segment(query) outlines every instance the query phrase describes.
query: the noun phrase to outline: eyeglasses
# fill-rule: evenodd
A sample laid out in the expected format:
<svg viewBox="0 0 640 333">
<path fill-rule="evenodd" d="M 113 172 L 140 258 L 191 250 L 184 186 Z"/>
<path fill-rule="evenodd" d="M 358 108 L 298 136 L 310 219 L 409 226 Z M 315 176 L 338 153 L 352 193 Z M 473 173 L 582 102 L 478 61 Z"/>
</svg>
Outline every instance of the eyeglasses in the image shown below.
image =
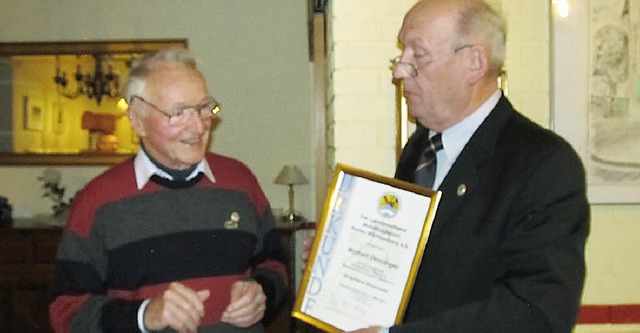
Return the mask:
<svg viewBox="0 0 640 333">
<path fill-rule="evenodd" d="M 175 126 L 187 124 L 190 114 L 197 113 L 201 120 L 207 120 L 218 114 L 221 109 L 219 103 L 211 96 L 207 97 L 205 101 L 196 105 L 173 107 L 170 112 L 164 110 L 152 103 L 137 95 L 133 95 L 131 98 L 131 102 L 137 99 L 149 106 L 156 111 L 164 115 L 168 118 L 169 125 Z"/>
<path fill-rule="evenodd" d="M 402 54 L 394 58 L 390 59 L 390 69 L 393 71 L 404 68 L 409 74 L 413 78 L 417 77 L 418 73 L 420 69 L 429 65 L 440 59 L 453 55 L 464 49 L 466 49 L 475 46 L 472 44 L 465 44 L 454 49 L 452 53 L 441 57 L 429 59 L 418 64 L 407 62 L 401 61 Z"/>
</svg>

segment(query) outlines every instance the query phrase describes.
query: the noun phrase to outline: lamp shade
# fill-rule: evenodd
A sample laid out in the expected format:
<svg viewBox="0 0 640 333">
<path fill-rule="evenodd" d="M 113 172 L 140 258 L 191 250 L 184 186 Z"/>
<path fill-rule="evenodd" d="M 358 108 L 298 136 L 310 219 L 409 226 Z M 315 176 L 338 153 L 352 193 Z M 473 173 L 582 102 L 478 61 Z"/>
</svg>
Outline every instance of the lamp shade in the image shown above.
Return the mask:
<svg viewBox="0 0 640 333">
<path fill-rule="evenodd" d="M 284 185 L 307 184 L 308 181 L 299 168 L 295 165 L 285 165 L 280 172 L 274 181 L 274 183 Z"/>
</svg>

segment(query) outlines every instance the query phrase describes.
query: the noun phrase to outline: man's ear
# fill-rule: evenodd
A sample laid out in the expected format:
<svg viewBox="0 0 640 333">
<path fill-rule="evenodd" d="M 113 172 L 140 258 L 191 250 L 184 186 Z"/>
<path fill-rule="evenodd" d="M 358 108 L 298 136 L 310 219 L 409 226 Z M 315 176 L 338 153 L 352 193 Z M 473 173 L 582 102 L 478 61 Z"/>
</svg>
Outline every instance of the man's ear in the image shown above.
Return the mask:
<svg viewBox="0 0 640 333">
<path fill-rule="evenodd" d="M 130 106 L 127 110 L 127 115 L 131 123 L 132 127 L 136 133 L 138 137 L 142 138 L 147 135 L 146 134 L 146 130 L 145 125 L 142 118 L 145 116 L 140 115 L 140 114 L 139 110 L 135 109 L 135 107 Z"/>
<path fill-rule="evenodd" d="M 488 73 L 489 69 L 489 59 L 488 55 L 486 51 L 483 47 L 479 46 L 473 46 L 470 51 L 471 57 L 470 70 L 470 74 L 469 83 L 474 84 L 480 80 Z"/>
</svg>

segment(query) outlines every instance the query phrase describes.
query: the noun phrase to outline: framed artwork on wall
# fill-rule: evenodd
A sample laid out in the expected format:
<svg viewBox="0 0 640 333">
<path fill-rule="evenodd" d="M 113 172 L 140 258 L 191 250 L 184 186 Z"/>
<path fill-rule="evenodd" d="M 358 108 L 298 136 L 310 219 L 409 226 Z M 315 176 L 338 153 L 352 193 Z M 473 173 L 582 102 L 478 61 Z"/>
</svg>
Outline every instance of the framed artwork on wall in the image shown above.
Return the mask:
<svg viewBox="0 0 640 333">
<path fill-rule="evenodd" d="M 64 114 L 62 108 L 62 106 L 60 102 L 54 102 L 53 101 L 51 111 L 52 109 L 52 129 L 54 133 L 59 134 L 63 132 L 65 122 L 64 121 Z"/>
<path fill-rule="evenodd" d="M 44 109 L 43 105 L 42 100 L 35 98 L 27 96 L 23 96 L 23 115 L 24 129 L 32 131 L 42 131 L 44 127 Z"/>
<path fill-rule="evenodd" d="M 640 203 L 640 51 L 637 47 L 640 41 L 639 23 L 640 0 L 570 0 L 568 15 L 553 14 L 553 48 L 554 52 L 553 79 L 553 104 L 552 127 L 570 142 L 581 156 L 587 173 L 588 192 L 590 202 L 596 204 L 627 203 Z"/>
</svg>

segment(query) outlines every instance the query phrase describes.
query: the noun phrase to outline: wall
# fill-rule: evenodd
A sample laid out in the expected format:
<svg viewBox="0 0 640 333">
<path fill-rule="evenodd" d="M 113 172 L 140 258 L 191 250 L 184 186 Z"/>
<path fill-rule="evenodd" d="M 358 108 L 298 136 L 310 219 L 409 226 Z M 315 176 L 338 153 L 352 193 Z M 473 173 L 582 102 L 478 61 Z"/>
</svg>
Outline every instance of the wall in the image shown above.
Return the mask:
<svg viewBox="0 0 640 333">
<path fill-rule="evenodd" d="M 396 48 L 396 35 L 406 11 L 415 1 L 354 0 L 344 1 L 331 1 L 330 23 L 329 58 L 328 76 L 332 79 L 327 92 L 329 108 L 328 131 L 330 159 L 335 163 L 345 163 L 388 176 L 393 176 L 395 153 L 393 144 L 395 139 L 394 87 L 391 83 L 388 59 L 400 53 Z M 506 68 L 508 75 L 509 97 L 517 109 L 543 126 L 550 127 L 558 113 L 583 113 L 587 109 L 581 105 L 586 99 L 587 92 L 575 79 L 586 75 L 579 72 L 572 75 L 554 78 L 552 68 L 555 59 L 551 58 L 550 1 L 512 0 L 493 0 L 494 4 L 502 9 L 508 20 L 508 42 Z M 587 276 L 583 299 L 583 304 L 640 304 L 640 289 L 636 286 L 640 278 L 640 268 L 635 259 L 640 247 L 640 205 L 592 205 L 592 228 L 586 249 Z M 577 332 L 640 332 L 640 327 L 633 325 L 580 325 Z M 575 44 L 582 40 L 569 41 L 569 51 L 563 49 L 565 61 L 573 63 L 582 56 Z M 554 95 L 553 88 L 560 85 L 572 93 Z M 575 10 L 586 5 L 586 0 L 569 1 Z M 556 108 L 557 101 L 565 101 L 569 108 Z M 569 121 L 578 121 L 574 116 Z"/>
<path fill-rule="evenodd" d="M 311 183 L 314 163 L 311 150 L 311 131 L 313 124 L 311 109 L 311 65 L 308 60 L 306 2 L 285 0 L 257 1 L 194 0 L 189 1 L 158 0 L 153 2 L 138 0 L 68 0 L 51 2 L 6 0 L 0 13 L 0 42 L 90 40 L 154 38 L 188 38 L 189 47 L 198 58 L 211 92 L 222 104 L 222 123 L 214 134 L 213 151 L 232 156 L 244 161 L 255 173 L 274 207 L 285 207 L 288 203 L 286 186 L 272 184 L 283 164 L 298 164 Z M 44 167 L 6 167 L 0 167 L 0 195 L 7 196 L 14 207 L 14 216 L 28 216 L 49 211 L 50 204 L 41 195 L 40 183 L 36 179 Z M 102 171 L 105 167 L 60 167 L 63 174 L 62 184 L 67 186 L 67 193 L 72 194 L 89 179 Z M 313 216 L 313 184 L 296 186 L 296 206 L 306 216 Z"/>
<path fill-rule="evenodd" d="M 327 139 L 331 162 L 342 163 L 392 177 L 395 167 L 395 115 L 392 111 L 395 107 L 395 88 L 391 81 L 391 74 L 388 61 L 400 52 L 396 47 L 397 33 L 402 21 L 403 14 L 414 4 L 415 0 L 389 1 L 378 0 L 374 1 L 356 0 L 354 1 L 332 1 L 328 19 L 330 32 L 328 46 L 328 67 L 330 82 L 327 95 L 329 114 Z"/>
</svg>

